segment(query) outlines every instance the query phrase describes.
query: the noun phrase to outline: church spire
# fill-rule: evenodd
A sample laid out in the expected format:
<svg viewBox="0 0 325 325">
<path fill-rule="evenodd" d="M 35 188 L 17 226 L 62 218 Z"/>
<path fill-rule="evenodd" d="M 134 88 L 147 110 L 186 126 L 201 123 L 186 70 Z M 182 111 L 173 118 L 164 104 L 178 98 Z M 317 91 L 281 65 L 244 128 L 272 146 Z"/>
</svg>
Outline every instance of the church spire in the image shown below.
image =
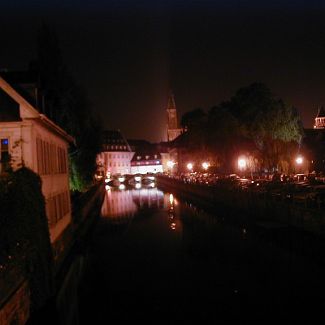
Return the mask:
<svg viewBox="0 0 325 325">
<path fill-rule="evenodd" d="M 176 106 L 174 98 L 174 96 L 171 91 L 168 101 L 167 106 L 166 112 L 167 110 L 167 139 L 168 141 L 172 141 L 181 134 L 182 130 L 183 129 L 178 128 L 177 115 Z"/>
<path fill-rule="evenodd" d="M 167 110 L 170 110 L 175 109 L 176 111 L 176 106 L 173 93 L 171 91 L 169 97 L 168 101 Z"/>
</svg>

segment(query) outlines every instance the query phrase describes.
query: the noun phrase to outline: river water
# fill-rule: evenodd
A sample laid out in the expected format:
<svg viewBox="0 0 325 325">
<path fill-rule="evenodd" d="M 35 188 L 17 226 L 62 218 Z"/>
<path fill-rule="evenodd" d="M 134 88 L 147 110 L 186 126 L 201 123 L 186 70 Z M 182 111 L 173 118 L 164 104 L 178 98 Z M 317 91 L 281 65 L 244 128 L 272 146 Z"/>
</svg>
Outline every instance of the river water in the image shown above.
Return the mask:
<svg viewBox="0 0 325 325">
<path fill-rule="evenodd" d="M 294 243 L 290 244 L 290 232 L 286 229 L 287 245 L 280 245 L 276 231 L 268 236 L 262 235 L 244 224 L 231 224 L 215 213 L 207 212 L 181 199 L 174 193 L 163 192 L 156 188 L 118 189 L 107 187 L 100 218 L 93 231 L 86 256 L 86 266 L 79 290 L 79 324 L 116 324 L 139 321 L 154 324 L 170 324 L 174 322 L 207 324 L 221 322 L 227 324 L 235 320 L 237 324 L 257 322 L 261 324 L 283 322 L 290 324 L 296 319 L 307 318 L 309 325 L 317 315 L 325 310 L 324 297 L 324 274 L 323 267 L 316 263 L 312 256 L 306 257 L 296 251 Z"/>
</svg>

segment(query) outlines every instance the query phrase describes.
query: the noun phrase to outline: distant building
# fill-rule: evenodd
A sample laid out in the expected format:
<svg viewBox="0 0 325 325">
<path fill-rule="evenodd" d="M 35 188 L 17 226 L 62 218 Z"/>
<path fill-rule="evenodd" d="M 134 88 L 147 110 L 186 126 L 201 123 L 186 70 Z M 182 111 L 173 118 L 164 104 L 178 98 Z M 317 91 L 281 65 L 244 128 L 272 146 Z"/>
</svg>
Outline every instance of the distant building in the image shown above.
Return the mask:
<svg viewBox="0 0 325 325">
<path fill-rule="evenodd" d="M 318 173 L 322 172 L 323 174 L 325 171 L 325 111 L 323 107 L 320 107 L 316 116 L 314 125 L 313 129 L 304 129 L 304 136 L 302 140 L 301 149 L 302 154 L 304 157 L 306 162 L 305 165 L 305 169 L 310 172 L 314 171 Z"/>
<path fill-rule="evenodd" d="M 182 133 L 182 129 L 178 127 L 177 114 L 176 106 L 174 98 L 175 97 L 171 94 L 168 101 L 167 108 L 167 140 L 168 142 L 172 141 L 176 138 Z"/>
<path fill-rule="evenodd" d="M 162 173 L 163 169 L 161 155 L 159 152 L 153 151 L 155 152 L 151 152 L 145 151 L 147 152 L 137 152 L 135 153 L 131 162 L 131 174 L 135 174 L 140 173 L 140 174 L 155 173 Z"/>
<path fill-rule="evenodd" d="M 0 173 L 3 172 L 10 166 L 15 170 L 23 166 L 28 167 L 40 175 L 42 182 L 42 190 L 46 203 L 46 211 L 48 220 L 51 244 L 52 242 L 55 258 L 62 251 L 65 244 L 66 232 L 71 221 L 68 157 L 68 150 L 69 144 L 74 142 L 74 139 L 45 115 L 40 113 L 37 107 L 38 94 L 36 85 L 31 82 L 24 81 L 24 83 L 14 82 L 9 78 L 0 76 Z"/>
<path fill-rule="evenodd" d="M 169 142 L 151 143 L 145 140 L 128 140 L 129 145 L 130 143 L 131 148 L 135 153 L 131 162 L 131 174 L 142 173 L 140 174 L 163 172 L 167 171 L 168 167 L 168 161 L 170 160 L 168 151 L 169 149 Z"/>
<path fill-rule="evenodd" d="M 99 176 L 115 175 L 119 174 L 123 175 L 126 174 L 130 174 L 131 170 L 131 160 L 134 154 L 131 149 L 127 141 L 119 130 L 109 130 L 103 132 L 102 150 L 97 156 L 97 161 Z"/>
<path fill-rule="evenodd" d="M 320 107 L 318 111 L 318 113 L 315 119 L 314 129 L 325 129 L 325 111 L 324 107 Z"/>
</svg>

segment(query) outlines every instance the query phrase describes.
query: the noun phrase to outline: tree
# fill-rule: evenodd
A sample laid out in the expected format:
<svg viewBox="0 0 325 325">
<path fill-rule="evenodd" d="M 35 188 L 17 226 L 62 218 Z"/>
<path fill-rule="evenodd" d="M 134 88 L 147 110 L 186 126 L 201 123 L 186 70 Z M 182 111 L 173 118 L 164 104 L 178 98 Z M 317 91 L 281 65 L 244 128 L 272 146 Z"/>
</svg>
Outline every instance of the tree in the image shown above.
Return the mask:
<svg viewBox="0 0 325 325">
<path fill-rule="evenodd" d="M 206 114 L 202 109 L 198 108 L 184 114 L 181 120 L 181 124 L 187 131 L 188 142 L 191 149 L 198 150 L 196 149 L 204 150 L 205 144 Z"/>
<path fill-rule="evenodd" d="M 183 128 L 191 129 L 192 128 L 196 126 L 200 125 L 206 116 L 205 112 L 200 108 L 197 108 L 193 110 L 185 113 L 183 115 L 181 119 L 181 124 Z"/>
<path fill-rule="evenodd" d="M 282 100 L 275 97 L 266 85 L 259 83 L 254 83 L 249 86 L 239 89 L 236 93 L 226 105 L 226 106 L 239 122 L 244 135 L 253 140 L 261 154 L 265 167 L 270 168 L 278 168 L 280 160 L 290 160 L 286 153 L 289 146 L 298 145 L 302 139 L 303 131 L 301 121 L 296 109 L 288 105 Z"/>
<path fill-rule="evenodd" d="M 232 115 L 224 103 L 222 103 L 218 106 L 212 107 L 209 111 L 207 124 L 206 129 L 206 139 L 209 150 L 213 153 L 218 164 L 224 171 L 231 169 L 229 162 L 233 160 L 233 156 L 238 152 L 238 148 L 240 145 L 240 141 L 237 141 L 241 135 L 241 129 L 237 119 Z"/>
</svg>

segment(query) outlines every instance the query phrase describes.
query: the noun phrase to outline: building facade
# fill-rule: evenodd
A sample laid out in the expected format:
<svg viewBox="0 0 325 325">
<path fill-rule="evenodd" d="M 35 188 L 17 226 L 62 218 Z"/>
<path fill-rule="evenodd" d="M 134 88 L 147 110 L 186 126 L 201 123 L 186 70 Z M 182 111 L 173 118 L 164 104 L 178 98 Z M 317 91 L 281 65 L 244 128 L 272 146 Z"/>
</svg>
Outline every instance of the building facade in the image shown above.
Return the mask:
<svg viewBox="0 0 325 325">
<path fill-rule="evenodd" d="M 136 152 L 132 160 L 131 161 L 131 174 L 137 174 L 158 173 L 162 173 L 163 171 L 162 158 L 160 153 L 158 152 Z"/>
<path fill-rule="evenodd" d="M 130 174 L 131 170 L 131 160 L 134 154 L 131 149 L 127 141 L 119 130 L 109 130 L 103 132 L 103 139 L 102 150 L 97 156 L 97 162 L 99 173 L 100 175 L 105 177 L 109 175 L 121 175 Z"/>
<path fill-rule="evenodd" d="M 324 107 L 320 107 L 318 111 L 318 113 L 315 119 L 314 128 L 315 129 L 325 129 L 325 111 Z"/>
<path fill-rule="evenodd" d="M 15 87 L 7 82 L 4 78 L 0 77 L 0 172 L 4 172 L 9 166 L 15 170 L 24 166 L 29 168 L 40 175 L 42 182 L 42 190 L 46 203 L 46 211 L 48 219 L 50 238 L 54 251 L 55 258 L 63 249 L 63 241 L 61 241 L 67 228 L 71 221 L 71 214 L 68 159 L 68 150 L 69 144 L 74 142 L 74 139 L 47 117 L 39 112 Z"/>
</svg>

